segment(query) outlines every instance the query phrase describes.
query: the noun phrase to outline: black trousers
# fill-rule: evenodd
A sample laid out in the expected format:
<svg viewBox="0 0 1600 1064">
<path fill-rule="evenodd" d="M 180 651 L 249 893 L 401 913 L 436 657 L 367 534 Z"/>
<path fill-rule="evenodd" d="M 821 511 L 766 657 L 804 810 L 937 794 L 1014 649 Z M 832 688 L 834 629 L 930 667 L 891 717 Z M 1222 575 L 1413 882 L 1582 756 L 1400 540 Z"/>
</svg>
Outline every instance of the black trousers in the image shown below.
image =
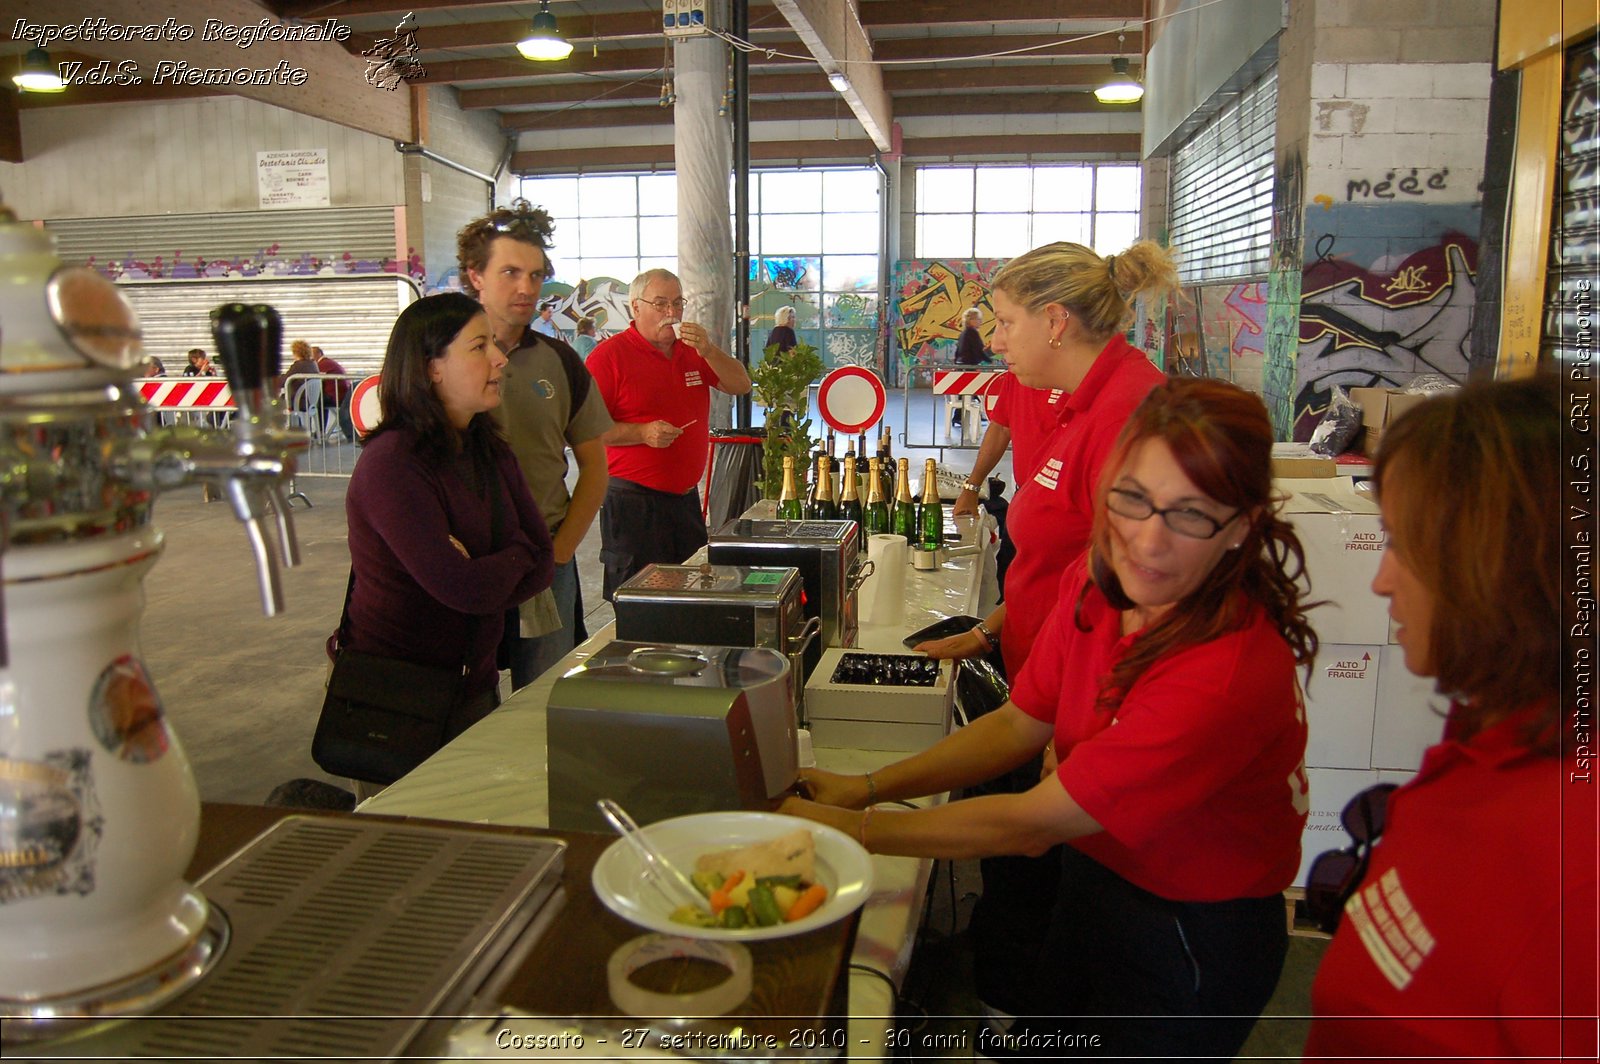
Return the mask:
<svg viewBox="0 0 1600 1064">
<path fill-rule="evenodd" d="M 989 1030 L 980 1030 L 978 1050 L 988 1055 L 1043 1059 L 1098 1054 L 1155 1060 L 1202 1057 L 1233 1058 L 1276 988 L 1288 947 L 1282 895 L 1204 903 L 1171 901 L 1141 890 L 1070 846 L 1063 848 L 1060 890 L 1033 973 L 1029 1011 L 1001 1041 Z"/>
<path fill-rule="evenodd" d="M 630 481 L 611 478 L 599 517 L 601 533 L 601 558 L 603 565 L 603 598 L 612 602 L 617 587 L 651 563 L 680 564 L 708 541 L 697 488 L 680 495 L 658 491 Z"/>
</svg>

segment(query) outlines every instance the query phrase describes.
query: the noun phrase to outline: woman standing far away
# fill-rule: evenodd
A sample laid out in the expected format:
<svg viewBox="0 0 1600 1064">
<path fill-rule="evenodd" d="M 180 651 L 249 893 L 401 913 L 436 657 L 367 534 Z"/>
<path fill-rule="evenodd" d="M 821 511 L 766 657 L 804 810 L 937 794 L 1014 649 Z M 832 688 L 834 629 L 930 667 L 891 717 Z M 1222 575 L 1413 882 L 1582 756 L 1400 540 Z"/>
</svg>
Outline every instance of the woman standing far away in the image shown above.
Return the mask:
<svg viewBox="0 0 1600 1064">
<path fill-rule="evenodd" d="M 596 325 L 593 317 L 584 316 L 577 319 L 573 346 L 580 357 L 586 360 L 597 344 Z"/>
<path fill-rule="evenodd" d="M 797 345 L 798 339 L 793 327 L 796 319 L 795 309 L 791 306 L 783 306 L 776 311 L 774 327 L 770 330 L 762 350 L 777 345 L 779 354 L 785 353 Z"/>
<path fill-rule="evenodd" d="M 391 335 L 378 385 L 384 421 L 366 438 L 346 496 L 353 583 L 344 647 L 436 667 L 466 667 L 468 703 L 447 726 L 446 738 L 453 737 L 498 705 L 496 656 L 505 611 L 551 585 L 554 562 L 549 534 L 512 454 L 488 413 L 500 403 L 500 373 L 507 359 L 490 343 L 488 321 L 477 301 L 459 292 L 421 298 L 402 312 Z"/>
<path fill-rule="evenodd" d="M 1313 1019 L 1305 1058 L 1420 1059 L 1596 1059 L 1596 800 L 1591 770 L 1581 765 L 1580 703 L 1594 698 L 1594 682 L 1564 668 L 1561 572 L 1572 514 L 1562 508 L 1562 480 L 1576 468 L 1563 462 L 1563 416 L 1554 375 L 1525 381 L 1476 383 L 1419 405 L 1385 430 L 1374 468 L 1387 543 L 1372 590 L 1387 598 L 1407 670 L 1434 679 L 1437 692 L 1451 699 L 1440 742 L 1426 751 L 1415 778 L 1391 793 L 1375 789 L 1353 799 L 1344 821 L 1360 833 L 1356 848 L 1319 857 L 1308 877 L 1307 898 L 1327 924 L 1340 921 L 1312 988 Z"/>
</svg>

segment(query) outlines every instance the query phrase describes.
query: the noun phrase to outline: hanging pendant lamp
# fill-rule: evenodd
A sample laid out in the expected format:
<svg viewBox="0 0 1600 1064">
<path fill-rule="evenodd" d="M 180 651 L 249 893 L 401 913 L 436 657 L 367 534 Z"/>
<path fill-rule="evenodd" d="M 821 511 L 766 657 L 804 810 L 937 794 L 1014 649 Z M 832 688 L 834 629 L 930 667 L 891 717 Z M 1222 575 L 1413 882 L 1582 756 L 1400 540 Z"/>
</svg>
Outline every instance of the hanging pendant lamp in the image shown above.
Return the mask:
<svg viewBox="0 0 1600 1064">
<path fill-rule="evenodd" d="M 538 61 L 554 61 L 566 59 L 573 50 L 573 46 L 561 37 L 555 17 L 549 10 L 549 0 L 541 0 L 540 10 L 534 17 L 529 35 L 517 44 L 518 51 L 527 59 Z"/>
<path fill-rule="evenodd" d="M 41 47 L 33 47 L 26 53 L 21 67 L 12 80 L 20 91 L 43 93 L 52 93 L 64 91 L 66 83 L 51 60 L 47 51 Z"/>
</svg>

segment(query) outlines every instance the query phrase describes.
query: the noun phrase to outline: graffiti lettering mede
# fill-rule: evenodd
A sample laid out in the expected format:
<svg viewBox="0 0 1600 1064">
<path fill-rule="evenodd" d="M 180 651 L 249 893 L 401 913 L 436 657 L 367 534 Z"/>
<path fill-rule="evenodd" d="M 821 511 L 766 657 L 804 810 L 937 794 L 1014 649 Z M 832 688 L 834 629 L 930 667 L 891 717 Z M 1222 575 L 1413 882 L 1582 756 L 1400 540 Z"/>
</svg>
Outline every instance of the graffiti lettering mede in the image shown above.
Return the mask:
<svg viewBox="0 0 1600 1064">
<path fill-rule="evenodd" d="M 1384 291 L 1391 294 L 1427 292 L 1430 284 L 1425 277 L 1427 265 L 1414 265 L 1400 269 L 1384 287 Z"/>
</svg>

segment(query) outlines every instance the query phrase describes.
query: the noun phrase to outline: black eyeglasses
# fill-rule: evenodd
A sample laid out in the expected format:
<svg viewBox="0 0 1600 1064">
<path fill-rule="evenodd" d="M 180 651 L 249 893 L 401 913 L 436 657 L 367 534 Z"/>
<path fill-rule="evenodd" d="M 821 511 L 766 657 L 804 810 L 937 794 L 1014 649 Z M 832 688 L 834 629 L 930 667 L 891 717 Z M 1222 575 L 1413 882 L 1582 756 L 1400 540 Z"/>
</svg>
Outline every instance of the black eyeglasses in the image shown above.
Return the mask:
<svg viewBox="0 0 1600 1064">
<path fill-rule="evenodd" d="M 1366 873 L 1372 846 L 1385 830 L 1388 799 L 1398 785 L 1393 783 L 1382 783 L 1366 789 L 1352 798 L 1341 813 L 1341 824 L 1354 841 L 1352 846 L 1323 853 L 1313 861 L 1307 876 L 1305 904 L 1307 913 L 1322 931 L 1332 934 L 1338 926 L 1345 904 L 1359 887 Z"/>
<path fill-rule="evenodd" d="M 654 308 L 659 312 L 665 313 L 669 308 L 681 311 L 687 306 L 687 300 L 682 297 L 669 300 L 664 298 L 649 300 L 640 298 L 638 302 L 644 303 Z"/>
<path fill-rule="evenodd" d="M 1157 508 L 1148 497 L 1139 492 L 1114 487 L 1108 491 L 1107 506 L 1111 513 L 1140 522 L 1158 514 L 1170 530 L 1186 537 L 1205 540 L 1214 538 L 1238 513 L 1221 522 L 1201 511 L 1188 507 Z"/>
</svg>

